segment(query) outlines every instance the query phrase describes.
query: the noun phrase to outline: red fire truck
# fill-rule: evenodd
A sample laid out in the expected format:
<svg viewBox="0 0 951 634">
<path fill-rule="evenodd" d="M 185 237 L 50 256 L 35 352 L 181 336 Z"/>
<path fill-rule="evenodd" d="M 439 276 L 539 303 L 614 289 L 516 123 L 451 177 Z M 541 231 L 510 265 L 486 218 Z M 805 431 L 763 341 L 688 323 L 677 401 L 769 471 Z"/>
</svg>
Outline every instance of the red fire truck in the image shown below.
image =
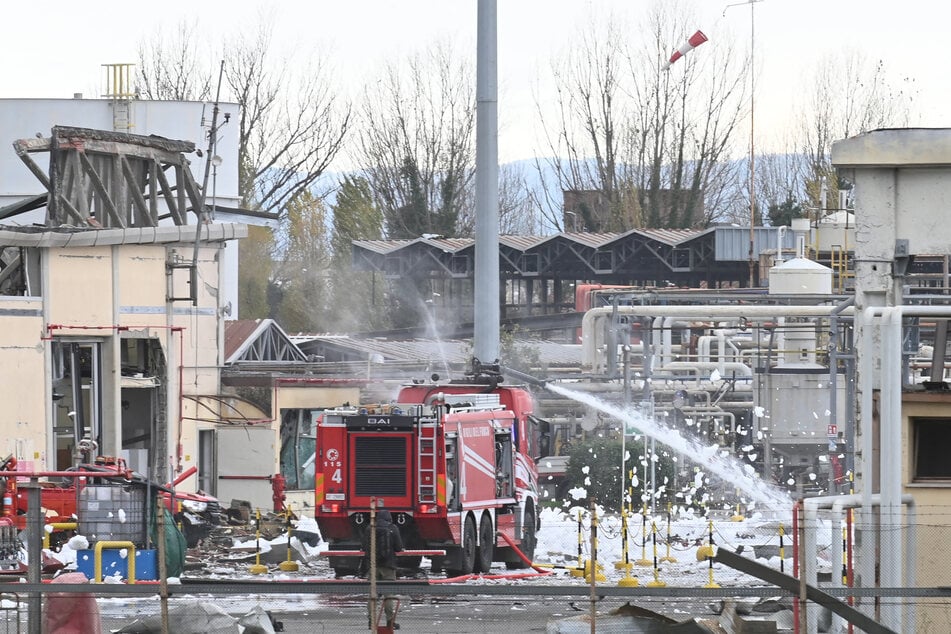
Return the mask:
<svg viewBox="0 0 951 634">
<path fill-rule="evenodd" d="M 541 455 L 543 421 L 534 418 L 531 393 L 523 387 L 501 386 L 501 376 L 472 376 L 463 382 L 418 383 L 402 387 L 395 405 L 350 407 L 324 411 L 317 425 L 315 519 L 331 551 L 358 549 L 368 525 L 371 500 L 391 512 L 407 550 L 445 550 L 445 555 L 432 558 L 432 571 L 445 570 L 450 576 L 488 571 L 493 562 L 504 562 L 510 569 L 527 566 L 513 546 L 532 560 L 539 526 L 537 460 Z M 360 557 L 331 555 L 330 562 L 338 577 L 358 572 Z M 400 567 L 418 567 L 420 557 L 401 559 Z"/>
</svg>

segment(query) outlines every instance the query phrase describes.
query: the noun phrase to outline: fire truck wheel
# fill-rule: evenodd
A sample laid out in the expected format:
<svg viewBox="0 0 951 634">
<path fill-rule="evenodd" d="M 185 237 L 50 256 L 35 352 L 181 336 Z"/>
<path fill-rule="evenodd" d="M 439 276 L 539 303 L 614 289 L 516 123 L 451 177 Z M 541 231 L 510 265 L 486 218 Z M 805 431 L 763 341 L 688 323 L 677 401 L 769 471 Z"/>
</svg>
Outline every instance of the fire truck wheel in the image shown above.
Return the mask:
<svg viewBox="0 0 951 634">
<path fill-rule="evenodd" d="M 489 573 L 494 558 L 495 536 L 491 515 L 487 512 L 481 517 L 479 532 L 479 546 L 477 566 L 476 572 Z"/>
<path fill-rule="evenodd" d="M 471 574 L 474 570 L 476 555 L 476 532 L 474 518 L 470 515 L 466 519 L 464 528 L 463 541 L 461 548 L 460 568 L 456 569 L 447 569 L 447 576 L 452 577 Z"/>
</svg>

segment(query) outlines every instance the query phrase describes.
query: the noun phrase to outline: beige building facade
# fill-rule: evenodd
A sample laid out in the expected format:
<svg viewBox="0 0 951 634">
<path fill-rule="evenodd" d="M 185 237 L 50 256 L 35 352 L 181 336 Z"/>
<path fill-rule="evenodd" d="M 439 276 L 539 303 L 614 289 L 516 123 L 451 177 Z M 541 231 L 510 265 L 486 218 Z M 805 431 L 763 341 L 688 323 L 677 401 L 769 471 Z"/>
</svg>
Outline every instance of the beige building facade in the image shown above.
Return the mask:
<svg viewBox="0 0 951 634">
<path fill-rule="evenodd" d="M 0 384 L 7 406 L 0 411 L 0 433 L 5 454 L 14 454 L 23 470 L 48 471 L 66 469 L 78 461 L 101 455 L 126 457 L 135 469 L 163 481 L 197 464 L 199 422 L 210 417 L 199 397 L 218 394 L 221 359 L 222 313 L 218 291 L 223 251 L 247 233 L 245 225 L 206 225 L 196 250 L 194 226 L 104 230 L 65 228 L 0 229 L 0 245 L 6 254 L 18 252 L 19 263 L 8 268 L 20 279 L 9 284 L 0 300 L 4 328 L 0 328 Z M 189 300 L 189 268 L 175 268 L 175 263 L 197 261 L 195 302 Z M 228 418 L 223 408 L 215 417 Z"/>
</svg>

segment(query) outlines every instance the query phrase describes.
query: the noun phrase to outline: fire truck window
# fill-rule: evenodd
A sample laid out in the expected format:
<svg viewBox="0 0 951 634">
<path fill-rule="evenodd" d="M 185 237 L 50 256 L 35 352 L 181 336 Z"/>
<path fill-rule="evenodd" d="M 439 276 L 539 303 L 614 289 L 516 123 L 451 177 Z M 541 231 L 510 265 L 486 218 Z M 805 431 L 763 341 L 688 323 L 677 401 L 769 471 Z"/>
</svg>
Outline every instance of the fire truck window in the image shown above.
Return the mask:
<svg viewBox="0 0 951 634">
<path fill-rule="evenodd" d="M 456 489 L 454 485 L 458 478 L 458 466 L 456 452 L 456 447 L 457 437 L 447 437 L 445 446 L 446 462 L 446 490 L 447 508 L 452 509 L 456 507 L 456 501 L 455 497 Z"/>
<path fill-rule="evenodd" d="M 512 435 L 507 433 L 495 435 L 496 455 L 496 491 L 497 497 L 510 497 L 514 494 L 513 479 L 513 470 Z"/>
<path fill-rule="evenodd" d="M 282 410 L 281 423 L 281 474 L 285 477 L 287 488 L 291 490 L 312 489 L 315 485 L 315 475 L 316 425 L 315 421 L 319 412 L 315 410 L 289 409 Z"/>
</svg>

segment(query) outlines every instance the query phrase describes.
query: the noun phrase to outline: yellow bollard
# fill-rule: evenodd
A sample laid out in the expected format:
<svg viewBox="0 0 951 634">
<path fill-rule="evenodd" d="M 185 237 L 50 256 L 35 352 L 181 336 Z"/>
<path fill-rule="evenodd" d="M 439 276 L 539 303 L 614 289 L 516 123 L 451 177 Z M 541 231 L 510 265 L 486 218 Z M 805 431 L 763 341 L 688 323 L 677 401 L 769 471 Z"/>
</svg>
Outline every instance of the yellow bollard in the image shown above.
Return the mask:
<svg viewBox="0 0 951 634">
<path fill-rule="evenodd" d="M 285 510 L 285 515 L 287 539 L 287 560 L 279 563 L 278 566 L 281 571 L 288 572 L 296 572 L 300 569 L 298 563 L 292 560 L 291 538 L 292 534 L 290 505 L 288 505 Z"/>
<path fill-rule="evenodd" d="M 269 571 L 266 565 L 261 564 L 260 557 L 260 519 L 261 521 L 260 509 L 256 513 L 256 554 L 255 563 L 249 567 L 249 574 L 265 574 Z"/>
<path fill-rule="evenodd" d="M 741 522 L 745 520 L 744 516 L 741 512 L 741 504 L 739 498 L 739 491 L 737 488 L 736 493 L 738 497 L 735 507 L 735 513 L 731 519 L 734 522 Z"/>
<path fill-rule="evenodd" d="M 577 527 L 577 541 L 578 563 L 577 567 L 569 570 L 569 575 L 576 577 L 581 577 L 585 576 L 585 571 L 586 565 L 583 556 L 583 535 L 582 512 L 579 508 L 578 512 Z"/>
<path fill-rule="evenodd" d="M 656 534 L 656 525 L 653 521 L 652 524 L 653 559 L 653 573 L 654 577 L 653 581 L 646 583 L 647 587 L 666 587 L 667 584 L 659 579 L 659 571 L 657 555 Z"/>
<path fill-rule="evenodd" d="M 780 572 L 784 574 L 784 562 L 785 558 L 784 553 L 784 526 L 780 521 L 779 528 L 779 545 L 780 567 Z"/>
<path fill-rule="evenodd" d="M 637 587 L 639 583 L 638 579 L 631 575 L 632 564 L 629 561 L 628 542 L 627 515 L 626 512 L 622 514 L 622 536 L 623 566 L 621 567 L 625 572 L 624 576 L 618 582 L 618 587 Z"/>
<path fill-rule="evenodd" d="M 628 530 L 627 513 L 626 509 L 622 508 L 621 516 L 622 524 L 621 530 L 622 544 L 622 559 L 614 564 L 616 570 L 621 570 L 630 571 L 632 565 L 629 560 L 628 539 Z"/>
<path fill-rule="evenodd" d="M 666 555 L 660 558 L 660 562 L 671 563 L 676 563 L 677 559 L 671 555 L 671 512 L 671 503 L 669 501 L 667 507 L 667 517 L 666 542 Z"/>
<path fill-rule="evenodd" d="M 843 586 L 848 586 L 848 574 L 847 563 L 848 559 L 847 540 L 847 529 L 844 521 L 843 523 L 841 532 L 842 536 L 842 553 L 841 576 Z"/>
<path fill-rule="evenodd" d="M 705 588 L 720 588 L 719 584 L 715 583 L 714 579 L 713 564 L 713 558 L 715 555 L 713 533 L 713 522 L 709 521 L 709 542 L 707 546 L 699 548 L 697 552 L 697 558 L 699 562 L 705 559 L 708 561 L 708 583 L 703 586 Z"/>
<path fill-rule="evenodd" d="M 635 561 L 635 565 L 645 567 L 651 566 L 653 562 L 646 558 L 647 525 L 646 514 L 647 512 L 646 503 L 643 503 L 642 508 L 642 544 L 641 558 Z"/>
<path fill-rule="evenodd" d="M 597 532 L 598 524 L 597 513 L 592 502 L 591 535 L 591 558 L 586 567 L 584 572 L 586 581 L 593 584 L 596 581 L 605 581 L 606 579 L 601 567 L 597 561 Z"/>
</svg>

